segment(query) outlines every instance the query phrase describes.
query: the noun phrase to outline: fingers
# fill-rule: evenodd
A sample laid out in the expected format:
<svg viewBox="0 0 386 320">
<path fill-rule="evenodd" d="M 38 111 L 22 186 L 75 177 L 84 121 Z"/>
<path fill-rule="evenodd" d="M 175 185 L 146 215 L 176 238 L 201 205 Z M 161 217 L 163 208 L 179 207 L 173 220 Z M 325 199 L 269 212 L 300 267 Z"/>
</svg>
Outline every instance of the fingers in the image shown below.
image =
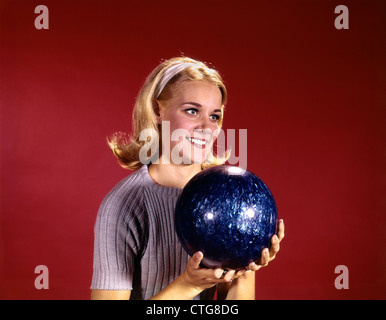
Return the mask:
<svg viewBox="0 0 386 320">
<path fill-rule="evenodd" d="M 205 281 L 218 283 L 227 282 L 231 281 L 235 274 L 235 270 L 227 270 L 219 268 L 214 269 L 202 267 L 201 263 L 204 257 L 202 252 L 198 250 L 188 261 L 189 268 L 193 271 L 199 271 L 201 275 L 202 279 L 205 279 Z"/>
<path fill-rule="evenodd" d="M 278 223 L 278 227 L 277 236 L 280 242 L 283 239 L 285 234 L 284 235 L 285 228 L 283 219 L 280 219 Z"/>
<path fill-rule="evenodd" d="M 217 269 L 213 269 L 213 273 L 214 271 L 213 276 L 217 279 L 221 279 L 224 275 L 225 277 L 226 271 L 226 270 L 218 268 Z"/>
<path fill-rule="evenodd" d="M 270 253 L 267 247 L 261 252 L 261 256 L 258 262 L 252 262 L 248 265 L 247 270 L 254 271 L 256 271 L 263 267 L 267 266 L 270 260 Z"/>
<path fill-rule="evenodd" d="M 203 258 L 203 253 L 200 251 L 198 251 L 190 258 L 188 262 L 193 269 L 197 269 L 200 268 L 200 264 Z"/>
<path fill-rule="evenodd" d="M 248 265 L 247 270 L 257 271 L 259 269 L 268 265 L 268 264 L 271 260 L 275 259 L 276 255 L 280 249 L 280 243 L 284 237 L 284 230 L 285 230 L 283 218 L 278 221 L 278 230 L 276 235 L 272 236 L 271 241 L 271 246 L 269 250 L 267 248 L 262 251 L 260 260 L 256 263 L 253 262 Z"/>
<path fill-rule="evenodd" d="M 270 260 L 273 260 L 276 256 L 276 255 L 280 248 L 280 241 L 277 235 L 274 235 L 271 239 L 271 247 L 269 251 L 269 256 Z"/>
<path fill-rule="evenodd" d="M 217 269 L 214 271 L 216 272 L 216 276 L 217 278 L 219 274 L 216 271 L 219 270 L 221 271 L 220 277 L 217 279 L 223 280 L 220 282 L 230 282 L 233 278 L 235 274 L 236 271 L 235 270 Z"/>
<path fill-rule="evenodd" d="M 234 277 L 236 270 L 230 270 L 218 268 L 216 269 L 214 269 L 214 273 L 213 274 L 218 283 L 226 282 L 230 282 Z"/>
<path fill-rule="evenodd" d="M 270 260 L 270 253 L 268 249 L 267 248 L 263 250 L 261 256 L 260 263 L 260 267 L 264 267 L 267 266 Z"/>
<path fill-rule="evenodd" d="M 233 278 L 234 279 L 236 279 L 240 277 L 246 273 L 248 271 L 247 268 L 242 269 L 238 270 L 237 270 L 234 275 Z"/>
<path fill-rule="evenodd" d="M 270 260 L 273 260 L 276 256 L 277 253 L 280 249 L 280 243 L 281 241 L 284 237 L 284 223 L 283 219 L 280 219 L 278 223 L 278 229 L 277 234 L 272 237 L 271 240 L 271 247 L 269 251 L 270 255 Z"/>
</svg>

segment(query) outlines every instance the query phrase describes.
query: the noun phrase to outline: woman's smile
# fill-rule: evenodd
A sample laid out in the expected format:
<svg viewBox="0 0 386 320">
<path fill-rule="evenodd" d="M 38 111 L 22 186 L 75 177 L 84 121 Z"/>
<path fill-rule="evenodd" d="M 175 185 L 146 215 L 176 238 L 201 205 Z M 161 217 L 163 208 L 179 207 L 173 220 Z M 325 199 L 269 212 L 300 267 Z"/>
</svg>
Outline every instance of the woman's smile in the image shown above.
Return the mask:
<svg viewBox="0 0 386 320">
<path fill-rule="evenodd" d="M 208 142 L 204 139 L 202 139 L 204 140 L 195 138 L 187 137 L 185 138 L 196 147 L 201 148 L 205 148 L 207 143 Z"/>
</svg>

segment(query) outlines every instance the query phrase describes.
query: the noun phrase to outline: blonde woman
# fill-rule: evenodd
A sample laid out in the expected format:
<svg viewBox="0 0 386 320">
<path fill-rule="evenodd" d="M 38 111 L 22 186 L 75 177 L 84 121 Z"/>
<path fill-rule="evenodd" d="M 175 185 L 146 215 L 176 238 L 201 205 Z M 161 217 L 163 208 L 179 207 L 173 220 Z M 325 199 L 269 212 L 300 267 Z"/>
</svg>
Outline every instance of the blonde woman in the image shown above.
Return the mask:
<svg viewBox="0 0 386 320">
<path fill-rule="evenodd" d="M 134 135 L 128 139 L 119 133 L 110 138 L 109 144 L 122 166 L 135 171 L 116 185 L 104 199 L 99 210 L 95 227 L 94 262 L 91 299 L 212 299 L 217 288 L 219 298 L 236 299 L 254 299 L 255 287 L 254 272 L 274 258 L 279 249 L 279 244 L 284 236 L 284 222 L 279 221 L 278 234 L 273 236 L 271 248 L 263 251 L 260 261 L 251 264 L 244 270 L 207 269 L 200 264 L 203 258 L 202 252 L 197 252 L 190 258 L 180 244 L 174 229 L 174 208 L 181 189 L 195 174 L 207 167 L 223 163 L 227 159 L 216 157 L 211 150 L 222 123 L 227 96 L 227 91 L 218 72 L 208 67 L 204 63 L 185 57 L 169 59 L 160 64 L 148 77 L 138 96 L 133 113 Z"/>
</svg>

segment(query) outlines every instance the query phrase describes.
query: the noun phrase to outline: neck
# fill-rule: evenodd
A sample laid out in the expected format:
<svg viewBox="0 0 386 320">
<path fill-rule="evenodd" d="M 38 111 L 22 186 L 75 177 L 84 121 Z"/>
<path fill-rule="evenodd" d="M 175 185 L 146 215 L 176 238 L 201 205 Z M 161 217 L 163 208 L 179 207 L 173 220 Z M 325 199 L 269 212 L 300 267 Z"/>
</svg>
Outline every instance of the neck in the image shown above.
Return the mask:
<svg viewBox="0 0 386 320">
<path fill-rule="evenodd" d="M 158 184 L 163 186 L 177 188 L 183 188 L 190 179 L 196 174 L 201 171 L 201 164 L 182 165 L 168 164 L 151 164 L 149 168 L 149 174 L 153 181 Z"/>
</svg>

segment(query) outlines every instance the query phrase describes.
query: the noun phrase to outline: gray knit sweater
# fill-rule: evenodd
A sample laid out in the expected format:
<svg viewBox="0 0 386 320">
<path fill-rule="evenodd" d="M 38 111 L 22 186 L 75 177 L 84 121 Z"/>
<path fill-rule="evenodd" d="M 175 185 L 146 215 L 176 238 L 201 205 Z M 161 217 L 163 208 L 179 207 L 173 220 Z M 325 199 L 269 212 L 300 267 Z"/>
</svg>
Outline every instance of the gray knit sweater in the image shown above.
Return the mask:
<svg viewBox="0 0 386 320">
<path fill-rule="evenodd" d="M 161 186 L 153 182 L 148 172 L 148 167 L 145 165 L 117 184 L 104 199 L 99 209 L 95 226 L 94 261 L 91 289 L 132 290 L 130 299 L 148 299 L 163 289 L 181 274 L 184 270 L 189 257 L 181 245 L 176 235 L 174 223 L 174 208 L 181 189 Z M 209 299 L 213 297 L 214 289 L 202 293 L 198 299 Z"/>
</svg>

